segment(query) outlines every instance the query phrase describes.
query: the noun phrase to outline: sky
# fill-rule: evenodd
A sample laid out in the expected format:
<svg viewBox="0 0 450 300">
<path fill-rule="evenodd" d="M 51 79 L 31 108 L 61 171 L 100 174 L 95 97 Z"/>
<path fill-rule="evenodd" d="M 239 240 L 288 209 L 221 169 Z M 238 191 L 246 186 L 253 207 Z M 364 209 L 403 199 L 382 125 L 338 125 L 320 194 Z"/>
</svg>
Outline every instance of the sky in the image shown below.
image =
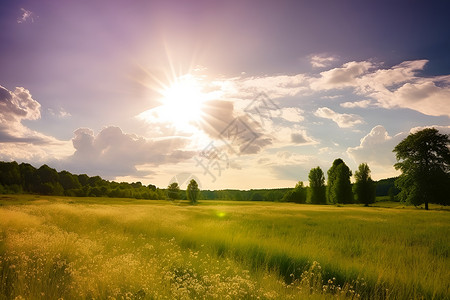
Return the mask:
<svg viewBox="0 0 450 300">
<path fill-rule="evenodd" d="M 247 189 L 293 187 L 298 180 L 307 183 L 309 170 L 318 166 L 326 173 L 335 158 L 342 158 L 354 173 L 360 163 L 368 163 L 374 180 L 396 176 L 394 147 L 409 134 L 426 127 L 435 127 L 442 133 L 450 133 L 450 1 L 359 1 L 355 0 L 279 1 L 220 1 L 216 0 L 168 1 L 58 1 L 6 0 L 0 8 L 0 160 L 30 163 L 36 167 L 46 164 L 60 171 L 65 170 L 78 174 L 99 175 L 108 180 L 137 182 L 165 187 L 175 179 L 184 187 L 188 178 L 195 177 L 201 189 Z"/>
</svg>

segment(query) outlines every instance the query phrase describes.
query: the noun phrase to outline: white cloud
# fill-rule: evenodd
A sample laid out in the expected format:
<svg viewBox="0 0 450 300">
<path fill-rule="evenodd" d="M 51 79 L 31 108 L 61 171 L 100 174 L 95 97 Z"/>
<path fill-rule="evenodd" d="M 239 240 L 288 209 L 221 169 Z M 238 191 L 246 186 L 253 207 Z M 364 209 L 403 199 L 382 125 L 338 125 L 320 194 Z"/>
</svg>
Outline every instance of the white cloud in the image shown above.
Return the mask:
<svg viewBox="0 0 450 300">
<path fill-rule="evenodd" d="M 360 82 L 355 85 L 363 92 L 369 92 L 373 90 L 377 90 L 381 91 L 387 88 L 395 88 L 395 86 L 409 81 L 413 81 L 419 78 L 415 76 L 416 72 L 423 69 L 427 62 L 427 60 L 418 60 L 414 61 L 406 61 L 399 64 L 388 69 L 378 69 L 373 72 L 368 74 L 362 78 Z"/>
<path fill-rule="evenodd" d="M 447 104 L 450 97 L 450 76 L 421 77 L 417 75 L 417 71 L 423 70 L 428 60 L 417 60 L 415 61 L 406 61 L 399 64 L 388 69 L 383 69 L 373 70 L 377 66 L 370 62 L 351 62 L 344 64 L 341 68 L 336 68 L 326 71 L 320 73 L 321 77 L 311 79 L 311 88 L 318 91 L 323 90 L 349 88 L 353 88 L 356 94 L 372 98 L 376 101 L 378 106 L 385 108 L 408 108 L 432 116 L 450 116 L 450 105 Z M 350 103 L 344 103 L 342 107 L 351 107 Z M 357 103 L 363 105 L 367 103 Z"/>
<path fill-rule="evenodd" d="M 341 107 L 348 108 L 365 108 L 369 107 L 372 103 L 372 101 L 368 100 L 360 100 L 362 101 L 350 102 L 345 102 L 340 104 Z"/>
<path fill-rule="evenodd" d="M 319 77 L 312 77 L 304 74 L 241 78 L 234 78 L 230 80 L 234 99 L 253 99 L 258 93 L 265 92 L 272 99 L 297 96 L 301 93 L 305 94 L 335 89 L 351 88 L 355 94 L 373 99 L 367 99 L 353 103 L 347 102 L 340 105 L 347 108 L 360 107 L 364 108 L 373 105 L 388 109 L 393 108 L 408 108 L 432 116 L 450 116 L 450 106 L 448 102 L 450 95 L 450 76 L 420 77 L 417 72 L 423 70 L 428 60 L 416 60 L 414 61 L 406 61 L 392 67 L 383 69 L 377 64 L 367 61 L 353 61 L 345 63 L 340 67 L 321 72 Z M 313 56 L 320 66 L 320 56 Z M 320 96 L 324 98 L 331 98 L 335 96 Z"/>
<path fill-rule="evenodd" d="M 62 108 L 56 109 L 48 108 L 47 110 L 50 115 L 59 119 L 63 119 L 71 117 L 72 115 L 64 109 Z"/>
<path fill-rule="evenodd" d="M 440 134 L 445 134 L 450 135 L 450 126 L 430 125 L 432 126 L 429 126 L 415 127 L 410 130 L 410 133 L 415 133 L 421 130 L 428 128 L 434 128 L 438 130 Z"/>
<path fill-rule="evenodd" d="M 295 107 L 289 107 L 285 108 L 281 108 L 279 109 L 282 120 L 283 119 L 287 121 L 296 123 L 299 122 L 303 121 L 304 119 L 303 115 L 304 111 L 299 108 Z"/>
<path fill-rule="evenodd" d="M 24 23 L 28 21 L 34 23 L 35 17 L 34 13 L 32 11 L 21 8 L 21 16 L 17 19 L 17 23 Z"/>
<path fill-rule="evenodd" d="M 362 78 L 356 87 L 359 94 L 363 94 L 371 97 L 377 100 L 380 107 L 387 108 L 407 108 L 418 111 L 424 114 L 435 116 L 445 115 L 450 116 L 450 107 L 448 103 L 450 92 L 450 76 L 420 77 L 416 75 L 417 71 L 423 70 L 428 60 L 418 60 L 416 61 L 407 61 L 386 70 L 379 70 Z"/>
<path fill-rule="evenodd" d="M 394 105 L 415 110 L 427 115 L 436 116 L 446 115 L 450 117 L 450 86 L 438 87 L 434 82 L 428 81 L 427 82 L 413 83 L 407 83 L 402 86 L 391 94 L 391 102 L 387 105 Z"/>
<path fill-rule="evenodd" d="M 329 147 L 323 147 L 319 149 L 319 154 L 327 153 L 331 151 L 332 149 Z"/>
<path fill-rule="evenodd" d="M 64 141 L 57 141 L 45 144 L 32 144 L 24 142 L 4 143 L 0 141 L 0 161 L 14 161 L 30 163 L 36 165 L 48 164 L 52 161 L 65 157 L 73 153 L 73 148 L 70 142 Z"/>
<path fill-rule="evenodd" d="M 321 77 L 319 78 L 314 78 L 311 82 L 311 87 L 315 90 L 331 89 L 336 88 L 353 87 L 358 84 L 358 79 L 367 72 L 375 66 L 371 63 L 366 61 L 358 62 L 352 61 L 345 64 L 340 68 L 336 68 L 326 71 L 320 73 Z"/>
<path fill-rule="evenodd" d="M 366 162 L 373 165 L 392 167 L 395 162 L 395 154 L 392 152 L 394 148 L 406 135 L 405 133 L 401 133 L 393 137 L 389 135 L 385 128 L 381 125 L 377 125 L 365 136 L 361 139 L 359 147 L 349 147 L 347 150 L 348 155 L 354 159 L 358 163 Z"/>
<path fill-rule="evenodd" d="M 322 108 L 318 108 L 314 114 L 319 117 L 333 120 L 340 128 L 349 128 L 354 126 L 360 124 L 364 123 L 361 117 L 357 115 L 353 114 L 341 114 L 334 111 L 327 107 L 320 107 Z"/>
<path fill-rule="evenodd" d="M 340 98 L 344 97 L 341 95 L 329 95 L 325 96 L 321 96 L 322 99 L 329 99 L 331 100 Z"/>
<path fill-rule="evenodd" d="M 12 92 L 8 91 L 5 87 L 0 86 L 0 104 L 2 108 L 0 112 L 3 121 L 19 121 L 22 119 L 35 120 L 40 118 L 40 104 L 33 99 L 29 91 L 22 87 L 18 87 Z"/>
<path fill-rule="evenodd" d="M 136 165 L 150 164 L 154 166 L 158 166 L 164 164 L 175 164 L 192 158 L 197 152 L 183 150 L 184 147 L 189 144 L 189 140 L 185 138 L 176 137 L 154 140 L 148 140 L 137 135 L 124 133 L 119 127 L 110 126 L 103 129 L 96 135 L 91 129 L 85 128 L 79 128 L 74 133 L 74 137 L 72 140 L 75 151 L 73 155 L 61 161 L 62 167 L 81 173 L 99 174 L 103 176 L 112 177 L 132 175 L 137 172 Z"/>
<path fill-rule="evenodd" d="M 41 106 L 37 101 L 33 99 L 29 91 L 22 87 L 16 87 L 14 91 L 10 91 L 0 85 L 0 143 L 11 142 L 16 142 L 36 144 L 55 142 L 56 140 L 53 138 L 32 130 L 22 124 L 22 120 L 38 120 L 41 116 L 40 110 Z"/>
<path fill-rule="evenodd" d="M 232 79 L 233 88 L 229 88 L 229 92 L 234 91 L 235 94 L 230 95 L 240 99 L 254 99 L 258 94 L 265 93 L 269 98 L 273 99 L 285 97 L 291 97 L 296 95 L 302 91 L 305 91 L 309 89 L 308 77 L 303 74 L 299 74 L 295 75 L 286 75 L 266 76 L 258 77 L 236 78 Z"/>
<path fill-rule="evenodd" d="M 332 63 L 338 60 L 337 59 L 337 58 L 333 56 L 329 56 L 322 54 L 320 55 L 312 55 L 310 58 L 310 62 L 313 68 L 322 68 L 327 67 Z"/>
</svg>

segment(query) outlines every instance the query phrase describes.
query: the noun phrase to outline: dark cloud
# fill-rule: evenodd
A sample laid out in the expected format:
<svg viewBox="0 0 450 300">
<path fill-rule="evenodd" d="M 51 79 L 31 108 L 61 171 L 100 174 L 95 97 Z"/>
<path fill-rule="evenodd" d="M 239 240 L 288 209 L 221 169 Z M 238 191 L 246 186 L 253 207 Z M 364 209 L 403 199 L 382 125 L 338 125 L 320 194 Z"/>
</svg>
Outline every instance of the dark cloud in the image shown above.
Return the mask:
<svg viewBox="0 0 450 300">
<path fill-rule="evenodd" d="M 300 144 L 308 143 L 309 141 L 302 135 L 304 134 L 298 133 L 292 133 L 291 136 L 291 140 L 293 143 Z"/>
</svg>

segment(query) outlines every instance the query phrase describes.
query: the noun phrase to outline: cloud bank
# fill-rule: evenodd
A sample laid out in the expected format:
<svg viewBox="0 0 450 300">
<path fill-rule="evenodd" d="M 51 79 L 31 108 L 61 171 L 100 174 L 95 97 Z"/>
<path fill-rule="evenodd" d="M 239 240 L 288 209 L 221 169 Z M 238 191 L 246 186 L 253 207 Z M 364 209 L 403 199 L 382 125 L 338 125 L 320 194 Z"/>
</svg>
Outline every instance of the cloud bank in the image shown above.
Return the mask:
<svg viewBox="0 0 450 300">
<path fill-rule="evenodd" d="M 119 176 L 133 175 L 137 173 L 136 165 L 140 165 L 149 164 L 156 167 L 165 164 L 174 164 L 192 158 L 196 152 L 182 149 L 189 144 L 189 140 L 181 137 L 176 137 L 154 140 L 149 140 L 133 134 L 124 133 L 119 127 L 110 126 L 103 129 L 96 135 L 91 129 L 85 128 L 80 128 L 75 131 L 72 141 L 75 151 L 73 155 L 61 161 L 62 167 L 68 168 L 77 172 L 88 172 L 92 174 L 102 174 L 111 178 Z"/>
</svg>

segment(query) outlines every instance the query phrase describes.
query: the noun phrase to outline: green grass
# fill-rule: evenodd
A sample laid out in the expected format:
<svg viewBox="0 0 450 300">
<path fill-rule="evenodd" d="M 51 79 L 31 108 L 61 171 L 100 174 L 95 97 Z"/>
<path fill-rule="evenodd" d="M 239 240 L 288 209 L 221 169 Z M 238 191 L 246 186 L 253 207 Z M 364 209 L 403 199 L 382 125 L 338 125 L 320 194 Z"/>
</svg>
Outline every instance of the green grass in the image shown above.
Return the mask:
<svg viewBox="0 0 450 300">
<path fill-rule="evenodd" d="M 163 201 L 99 198 L 79 198 L 24 196 L 2 196 L 0 200 L 0 299 L 99 299 L 199 299 L 297 299 L 302 298 L 427 299 L 446 299 L 450 293 L 450 213 L 433 205 L 431 211 L 380 202 L 371 207 L 352 205 L 339 207 L 256 202 L 205 201 L 196 206 L 189 206 L 182 202 L 174 203 Z"/>
</svg>

